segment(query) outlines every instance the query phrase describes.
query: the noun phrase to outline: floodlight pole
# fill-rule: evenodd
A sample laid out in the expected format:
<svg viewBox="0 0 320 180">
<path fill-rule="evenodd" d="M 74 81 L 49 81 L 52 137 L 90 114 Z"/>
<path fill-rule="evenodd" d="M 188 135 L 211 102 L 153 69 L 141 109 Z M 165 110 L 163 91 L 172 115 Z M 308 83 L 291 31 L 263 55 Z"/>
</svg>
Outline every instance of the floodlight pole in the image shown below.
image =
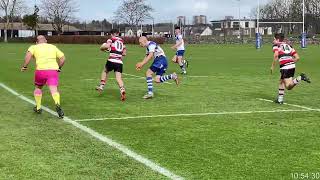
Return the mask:
<svg viewBox="0 0 320 180">
<path fill-rule="evenodd" d="M 154 24 L 155 26 L 154 22 L 154 18 L 152 18 L 152 37 L 154 37 Z"/>
<path fill-rule="evenodd" d="M 305 33 L 305 0 L 303 0 L 303 33 Z"/>
<path fill-rule="evenodd" d="M 239 15 L 239 38 L 241 38 L 241 19 L 240 21 L 241 17 L 241 0 L 236 0 L 239 2 L 238 6 L 239 10 L 238 14 L 239 12 L 238 17 Z"/>
<path fill-rule="evenodd" d="M 303 11 L 302 12 L 303 16 L 303 20 L 302 25 L 303 23 L 303 29 L 301 37 L 301 48 L 306 48 L 307 46 L 307 34 L 305 30 L 305 0 L 302 0 Z"/>
<path fill-rule="evenodd" d="M 260 14 L 260 0 L 258 0 L 258 4 L 257 13 L 257 33 L 259 33 L 259 28 Z"/>
</svg>

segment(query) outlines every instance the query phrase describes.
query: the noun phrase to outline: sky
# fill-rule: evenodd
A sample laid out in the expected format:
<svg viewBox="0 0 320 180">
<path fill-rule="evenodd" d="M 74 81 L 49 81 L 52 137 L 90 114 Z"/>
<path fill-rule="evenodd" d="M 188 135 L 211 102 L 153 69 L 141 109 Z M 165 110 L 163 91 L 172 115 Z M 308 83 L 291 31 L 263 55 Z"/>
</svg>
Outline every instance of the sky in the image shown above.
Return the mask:
<svg viewBox="0 0 320 180">
<path fill-rule="evenodd" d="M 240 12 L 241 18 L 245 17 L 249 17 L 250 13 L 253 8 L 257 6 L 257 0 L 146 0 L 147 4 L 151 5 L 154 9 L 154 12 L 152 14 L 156 22 L 175 22 L 178 16 L 187 16 L 187 22 L 192 22 L 192 16 L 197 15 L 205 15 L 208 17 L 208 21 L 214 20 L 218 20 L 230 15 L 236 18 L 240 17 L 239 16 L 239 4 L 240 6 Z M 106 19 L 110 21 L 113 19 L 114 13 L 121 2 L 121 0 L 75 0 L 79 6 L 79 11 L 76 15 L 77 19 L 81 21 L 90 21 L 94 19 L 99 20 Z M 32 4 L 36 1 L 38 4 L 41 0 L 25 0 Z M 266 2 L 269 0 L 260 0 L 261 4 Z"/>
</svg>

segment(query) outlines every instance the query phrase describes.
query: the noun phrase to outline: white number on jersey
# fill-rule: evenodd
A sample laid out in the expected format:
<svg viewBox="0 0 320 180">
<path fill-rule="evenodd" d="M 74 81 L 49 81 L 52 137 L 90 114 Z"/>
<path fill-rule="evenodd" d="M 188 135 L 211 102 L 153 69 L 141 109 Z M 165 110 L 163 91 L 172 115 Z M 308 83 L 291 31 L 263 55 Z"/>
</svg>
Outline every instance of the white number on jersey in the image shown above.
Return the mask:
<svg viewBox="0 0 320 180">
<path fill-rule="evenodd" d="M 292 48 L 287 44 L 281 44 L 280 47 L 283 51 L 285 54 L 290 54 L 292 52 Z"/>
<path fill-rule="evenodd" d="M 124 46 L 123 42 L 117 40 L 117 41 L 114 42 L 114 45 L 116 46 L 114 46 L 116 50 L 116 51 L 121 52 L 124 50 Z"/>
</svg>

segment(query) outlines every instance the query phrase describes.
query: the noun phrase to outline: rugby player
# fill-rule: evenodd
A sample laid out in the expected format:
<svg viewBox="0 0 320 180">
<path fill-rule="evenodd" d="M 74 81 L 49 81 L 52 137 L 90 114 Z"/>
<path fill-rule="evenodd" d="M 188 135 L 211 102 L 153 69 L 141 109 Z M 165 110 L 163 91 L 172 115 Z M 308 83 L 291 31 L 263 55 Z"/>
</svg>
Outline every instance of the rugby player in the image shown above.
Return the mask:
<svg viewBox="0 0 320 180">
<path fill-rule="evenodd" d="M 186 69 L 188 65 L 188 61 L 186 60 L 184 60 L 185 46 L 184 40 L 182 35 L 180 27 L 176 27 L 175 30 L 176 40 L 176 44 L 170 48 L 174 49 L 172 50 L 176 50 L 176 54 L 173 58 L 172 60 L 174 63 L 178 63 L 182 71 L 182 74 L 187 74 L 187 73 Z"/>
<path fill-rule="evenodd" d="M 179 82 L 177 74 L 175 73 L 168 75 L 164 75 L 168 67 L 168 63 L 164 52 L 162 48 L 156 43 L 152 41 L 147 41 L 149 40 L 145 37 L 143 36 L 139 38 L 139 40 L 140 46 L 146 48 L 146 57 L 140 62 L 136 64 L 136 68 L 139 72 L 151 59 L 154 59 L 153 63 L 147 71 L 146 74 L 146 78 L 148 89 L 148 90 L 147 94 L 142 98 L 146 99 L 150 99 L 154 97 L 153 88 L 153 74 L 156 74 L 155 81 L 157 83 L 163 83 L 171 79 L 175 81 L 178 86 Z"/>
<path fill-rule="evenodd" d="M 110 52 L 109 57 L 106 64 L 104 69 L 101 75 L 101 78 L 100 85 L 97 86 L 96 89 L 100 93 L 103 91 L 106 84 L 108 80 L 109 74 L 109 72 L 113 71 L 115 72 L 116 80 L 119 86 L 120 92 L 120 96 L 121 101 L 125 101 L 126 97 L 126 94 L 123 79 L 122 81 L 123 63 L 123 58 L 126 54 L 126 47 L 123 40 L 119 36 L 119 31 L 115 29 L 111 30 L 111 38 L 107 40 L 107 42 L 103 44 L 100 48 L 101 51 L 106 52 L 104 51 L 109 51 Z"/>
<path fill-rule="evenodd" d="M 36 107 L 34 107 L 34 112 L 41 114 L 42 112 L 41 106 L 42 94 L 42 88 L 46 85 L 49 87 L 51 94 L 56 106 L 56 110 L 60 119 L 64 117 L 64 113 L 60 105 L 60 94 L 58 90 L 59 80 L 59 73 L 65 62 L 65 57 L 63 52 L 62 52 L 55 46 L 47 43 L 46 37 L 39 35 L 37 39 L 36 45 L 32 45 L 28 50 L 26 54 L 24 63 L 21 69 L 22 72 L 26 71 L 31 60 L 33 58 L 35 59 L 36 67 L 34 82 L 35 85 L 34 96 L 36 103 Z"/>
<path fill-rule="evenodd" d="M 283 104 L 284 102 L 285 89 L 290 90 L 291 90 L 302 81 L 304 81 L 308 83 L 312 83 L 311 82 L 307 75 L 303 73 L 301 73 L 298 77 L 294 78 L 295 72 L 296 64 L 300 59 L 299 55 L 293 47 L 285 41 L 285 36 L 281 33 L 275 35 L 273 49 L 274 55 L 274 59 L 272 63 L 271 69 L 271 73 L 273 73 L 276 63 L 279 62 L 280 66 L 280 71 L 281 75 L 279 83 L 279 92 L 278 97 L 279 98 L 274 101 L 279 104 Z"/>
</svg>

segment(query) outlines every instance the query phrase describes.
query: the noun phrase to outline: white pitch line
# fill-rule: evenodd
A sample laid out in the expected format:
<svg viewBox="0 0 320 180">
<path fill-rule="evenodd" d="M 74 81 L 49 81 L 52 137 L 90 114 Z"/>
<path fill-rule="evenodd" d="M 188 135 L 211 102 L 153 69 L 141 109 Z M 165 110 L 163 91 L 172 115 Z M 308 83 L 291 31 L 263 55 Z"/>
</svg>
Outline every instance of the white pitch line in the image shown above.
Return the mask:
<svg viewBox="0 0 320 180">
<path fill-rule="evenodd" d="M 138 78 L 142 79 L 146 79 L 146 77 L 139 76 L 131 74 L 123 73 L 123 75 L 125 75 Z M 163 82 L 167 84 L 171 84 L 173 83 L 167 82 Z"/>
<path fill-rule="evenodd" d="M 298 105 L 285 103 L 283 104 L 286 105 L 294 107 L 300 108 L 311 111 L 316 111 L 320 112 L 320 109 L 314 109 L 309 107 Z M 257 98 L 258 100 L 268 102 L 274 102 L 274 101 L 266 99 L 261 98 Z"/>
<path fill-rule="evenodd" d="M 150 160 L 136 153 L 125 146 L 107 137 L 102 135 L 95 131 L 71 119 L 65 116 L 63 120 L 68 123 L 71 124 L 81 130 L 85 132 L 99 140 L 120 151 L 130 157 L 141 163 L 155 171 L 169 178 L 174 179 L 179 179 L 177 180 L 184 179 L 184 178 L 175 174 L 171 172 L 167 169 L 158 165 Z M 2 83 L 0 83 L 0 86 L 12 94 L 25 101 L 33 105 L 35 105 L 34 101 L 18 93 L 14 90 Z M 57 116 L 56 112 L 55 112 L 50 109 L 46 107 L 42 106 L 43 110 L 55 116 Z"/>
<path fill-rule="evenodd" d="M 206 113 L 202 113 L 184 114 L 180 114 L 162 115 L 156 115 L 142 116 L 124 117 L 105 118 L 87 119 L 82 119 L 76 120 L 74 121 L 81 122 L 95 121 L 114 120 L 121 120 L 134 119 L 149 118 L 168 117 L 181 117 L 196 116 L 200 116 L 219 115 L 223 115 L 242 114 L 249 114 L 268 113 L 287 112 L 308 112 L 312 110 L 273 110 L 271 111 L 249 111 L 231 112 L 220 112 Z"/>
</svg>

